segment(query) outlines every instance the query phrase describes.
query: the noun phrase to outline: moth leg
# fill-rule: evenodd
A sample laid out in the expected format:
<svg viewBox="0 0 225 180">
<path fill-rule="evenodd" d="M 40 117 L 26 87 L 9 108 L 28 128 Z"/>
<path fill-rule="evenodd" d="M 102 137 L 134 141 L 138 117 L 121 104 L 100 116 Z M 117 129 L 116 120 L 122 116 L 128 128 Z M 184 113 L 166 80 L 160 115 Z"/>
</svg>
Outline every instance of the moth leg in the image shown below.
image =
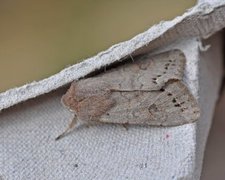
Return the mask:
<svg viewBox="0 0 225 180">
<path fill-rule="evenodd" d="M 76 116 L 74 116 L 71 122 L 65 131 L 57 137 L 55 139 L 56 141 L 62 138 L 63 137 L 72 130 L 77 123 L 77 119 Z"/>
</svg>

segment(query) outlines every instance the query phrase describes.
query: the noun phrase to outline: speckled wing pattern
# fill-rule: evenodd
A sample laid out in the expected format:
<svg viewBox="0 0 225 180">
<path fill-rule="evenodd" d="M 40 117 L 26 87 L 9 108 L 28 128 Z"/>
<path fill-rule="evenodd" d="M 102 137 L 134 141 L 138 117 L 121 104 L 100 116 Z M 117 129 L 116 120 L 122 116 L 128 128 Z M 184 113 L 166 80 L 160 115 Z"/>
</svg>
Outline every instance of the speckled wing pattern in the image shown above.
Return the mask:
<svg viewBox="0 0 225 180">
<path fill-rule="evenodd" d="M 73 83 L 67 93 L 63 96 L 62 101 L 69 109 L 73 111 L 79 120 L 87 122 L 94 121 L 108 123 L 131 124 L 142 124 L 158 126 L 174 126 L 194 122 L 199 118 L 200 112 L 197 101 L 186 86 L 182 81 L 184 73 L 185 63 L 186 58 L 180 50 L 173 50 L 153 56 L 147 55 L 136 57 L 134 62 L 127 63 L 111 69 L 94 77 L 80 80 Z"/>
</svg>

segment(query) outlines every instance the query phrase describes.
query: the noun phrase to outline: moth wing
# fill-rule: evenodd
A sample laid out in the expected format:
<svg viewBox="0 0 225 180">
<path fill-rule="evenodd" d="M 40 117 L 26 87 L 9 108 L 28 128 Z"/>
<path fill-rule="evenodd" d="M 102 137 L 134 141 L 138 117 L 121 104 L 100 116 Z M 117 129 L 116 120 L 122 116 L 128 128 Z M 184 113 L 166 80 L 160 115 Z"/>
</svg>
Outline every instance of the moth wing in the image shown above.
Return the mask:
<svg viewBox="0 0 225 180">
<path fill-rule="evenodd" d="M 113 98 L 116 100 L 115 105 L 104 114 L 100 117 L 99 121 L 103 122 L 125 124 L 145 124 L 157 126 L 172 126 L 184 124 L 194 122 L 199 118 L 200 112 L 198 105 L 195 99 L 184 84 L 179 81 L 174 82 L 170 82 L 164 87 L 165 91 L 137 92 L 117 92 L 113 93 Z"/>
<path fill-rule="evenodd" d="M 125 64 L 107 71 L 104 73 L 97 76 L 97 78 L 101 78 L 102 80 L 106 81 L 112 85 L 116 89 L 120 88 L 121 89 L 138 89 L 159 90 L 167 82 L 172 79 L 180 80 L 183 78 L 186 58 L 182 51 L 178 50 L 173 50 L 165 52 L 155 55 L 148 55 L 136 57 L 134 62 L 127 63 Z"/>
<path fill-rule="evenodd" d="M 163 120 L 161 124 L 163 126 L 169 126 L 180 125 L 194 122 L 199 119 L 200 115 L 200 109 L 198 105 L 197 101 L 186 86 L 180 81 L 175 81 L 177 82 L 169 83 L 165 86 L 165 90 L 160 96 L 154 104 L 153 106 L 157 107 L 157 110 L 154 110 L 154 108 L 149 107 L 149 111 L 154 114 L 155 118 L 157 119 L 161 119 Z"/>
</svg>

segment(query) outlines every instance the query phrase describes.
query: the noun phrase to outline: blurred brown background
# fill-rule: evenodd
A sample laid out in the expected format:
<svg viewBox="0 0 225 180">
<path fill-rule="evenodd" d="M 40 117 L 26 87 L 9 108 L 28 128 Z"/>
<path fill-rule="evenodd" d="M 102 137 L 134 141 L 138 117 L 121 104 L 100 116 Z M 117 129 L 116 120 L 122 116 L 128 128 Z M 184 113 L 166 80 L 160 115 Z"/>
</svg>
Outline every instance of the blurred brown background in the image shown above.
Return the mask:
<svg viewBox="0 0 225 180">
<path fill-rule="evenodd" d="M 23 0 L 18 1 L 12 0 L 1 0 L 0 5 L 0 92 L 35 80 L 39 80 L 58 72 L 66 66 L 80 61 L 80 60 L 91 56 L 102 50 L 106 49 L 115 43 L 126 40 L 147 29 L 152 25 L 163 20 L 168 20 L 184 13 L 185 10 L 195 5 L 196 0 L 174 0 L 166 1 L 160 0 L 156 1 L 150 0 L 134 1 L 126 0 L 122 1 L 118 0 L 111 1 L 99 0 L 94 1 L 70 0 L 60 1 L 62 0 L 41 0 L 37 1 Z"/>
</svg>

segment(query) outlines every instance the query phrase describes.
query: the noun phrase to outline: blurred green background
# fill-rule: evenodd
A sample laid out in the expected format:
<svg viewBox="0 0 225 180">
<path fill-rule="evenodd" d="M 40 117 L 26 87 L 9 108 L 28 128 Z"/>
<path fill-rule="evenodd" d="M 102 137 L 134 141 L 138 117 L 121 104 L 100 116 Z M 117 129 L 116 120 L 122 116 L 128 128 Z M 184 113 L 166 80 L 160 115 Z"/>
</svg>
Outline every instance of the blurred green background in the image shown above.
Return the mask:
<svg viewBox="0 0 225 180">
<path fill-rule="evenodd" d="M 183 14 L 185 10 L 195 5 L 196 0 L 171 0 L 167 1 L 161 0 L 116 0 L 112 1 L 106 0 L 40 0 L 0 0 L 0 92 L 36 80 L 42 79 L 59 71 L 67 66 L 78 62 L 85 58 L 92 56 L 116 43 L 126 40 L 147 29 L 152 25 L 161 21 L 171 19 L 178 15 Z"/>
</svg>

